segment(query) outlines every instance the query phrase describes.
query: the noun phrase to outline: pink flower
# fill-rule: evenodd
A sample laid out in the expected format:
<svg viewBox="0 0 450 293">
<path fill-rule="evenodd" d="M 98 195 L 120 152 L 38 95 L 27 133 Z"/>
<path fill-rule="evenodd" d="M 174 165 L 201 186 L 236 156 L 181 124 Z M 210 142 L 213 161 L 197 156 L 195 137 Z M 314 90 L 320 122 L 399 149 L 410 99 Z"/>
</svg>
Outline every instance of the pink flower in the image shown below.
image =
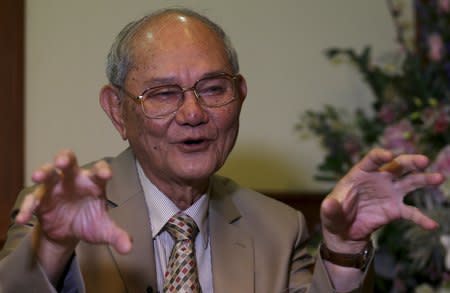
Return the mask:
<svg viewBox="0 0 450 293">
<path fill-rule="evenodd" d="M 397 111 L 395 111 L 395 108 L 390 104 L 384 104 L 381 108 L 377 115 L 380 120 L 387 124 L 392 122 L 395 120 Z"/>
<path fill-rule="evenodd" d="M 380 140 L 381 145 L 382 147 L 392 151 L 394 154 L 411 153 L 416 153 L 416 148 L 415 141 L 414 130 L 410 122 L 406 120 L 403 120 L 398 123 L 385 128 Z"/>
<path fill-rule="evenodd" d="M 442 59 L 443 56 L 444 46 L 442 39 L 440 35 L 436 33 L 433 33 L 428 36 L 428 57 L 431 61 L 438 62 Z"/>
<path fill-rule="evenodd" d="M 450 123 L 448 115 L 444 112 L 440 112 L 438 116 L 434 122 L 434 125 L 433 129 L 435 133 L 444 133 L 448 128 Z"/>
<path fill-rule="evenodd" d="M 361 150 L 362 150 L 361 143 L 357 137 L 349 135 L 349 136 L 345 138 L 343 145 L 345 152 L 349 155 L 352 162 L 355 163 L 360 160 Z"/>
<path fill-rule="evenodd" d="M 437 134 L 441 134 L 446 132 L 450 126 L 450 108 L 445 105 L 440 104 L 436 107 L 432 107 L 428 108 L 423 111 L 422 116 L 423 121 L 426 128 Z"/>
<path fill-rule="evenodd" d="M 450 12 L 450 0 L 439 0 L 438 3 L 438 7 L 440 12 L 442 12 L 446 13 Z"/>
<path fill-rule="evenodd" d="M 435 203 L 440 204 L 444 202 L 449 201 L 450 193 L 450 145 L 447 145 L 439 152 L 434 161 L 429 167 L 428 170 L 431 172 L 437 172 L 442 174 L 446 179 L 441 185 L 433 187 L 429 187 L 425 188 L 428 195 L 432 198 Z"/>
<path fill-rule="evenodd" d="M 435 108 L 427 107 L 429 108 L 424 109 L 422 113 L 422 118 L 425 123 L 428 124 L 432 123 L 433 120 L 434 122 L 435 112 L 436 112 Z"/>
<path fill-rule="evenodd" d="M 387 124 L 389 124 L 395 121 L 404 111 L 406 107 L 403 101 L 397 101 L 399 100 L 392 102 L 383 104 L 377 114 L 377 117 L 383 122 Z"/>
</svg>

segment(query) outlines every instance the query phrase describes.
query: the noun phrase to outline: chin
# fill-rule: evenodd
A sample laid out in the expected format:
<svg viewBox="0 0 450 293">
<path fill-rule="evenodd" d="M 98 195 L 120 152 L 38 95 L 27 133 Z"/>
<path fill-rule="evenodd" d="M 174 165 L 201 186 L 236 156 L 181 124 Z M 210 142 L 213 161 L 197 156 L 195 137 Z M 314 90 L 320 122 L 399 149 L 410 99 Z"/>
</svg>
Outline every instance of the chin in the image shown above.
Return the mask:
<svg viewBox="0 0 450 293">
<path fill-rule="evenodd" d="M 208 178 L 212 175 L 219 169 L 222 164 L 215 153 L 195 153 L 190 154 L 183 154 L 179 157 L 179 153 L 172 157 L 172 165 L 172 170 L 182 176 L 179 177 L 194 179 L 203 179 Z"/>
<path fill-rule="evenodd" d="M 201 181 L 207 179 L 215 173 L 215 171 L 205 170 L 179 170 L 182 171 L 177 173 L 179 173 L 179 177 L 186 179 L 184 180 L 195 181 Z"/>
<path fill-rule="evenodd" d="M 199 181 L 207 179 L 211 176 L 216 172 L 218 168 L 215 165 L 203 164 L 196 162 L 196 164 L 190 165 L 186 164 L 177 168 L 175 172 L 177 173 L 180 178 L 184 178 L 185 180 L 194 181 L 199 180 Z"/>
</svg>

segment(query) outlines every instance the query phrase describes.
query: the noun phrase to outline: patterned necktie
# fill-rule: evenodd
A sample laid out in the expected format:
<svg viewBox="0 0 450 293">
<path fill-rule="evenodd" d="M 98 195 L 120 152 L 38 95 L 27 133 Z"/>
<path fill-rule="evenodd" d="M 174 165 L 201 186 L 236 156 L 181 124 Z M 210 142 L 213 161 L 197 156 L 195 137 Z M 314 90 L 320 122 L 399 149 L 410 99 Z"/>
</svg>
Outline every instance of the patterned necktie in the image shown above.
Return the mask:
<svg viewBox="0 0 450 293">
<path fill-rule="evenodd" d="M 175 244 L 171 253 L 164 278 L 164 292 L 200 293 L 201 289 L 199 281 L 195 255 L 194 242 L 196 236 L 198 232 L 198 228 L 193 219 L 185 214 L 179 213 L 175 215 L 166 223 L 165 228 L 171 235 L 175 241 Z"/>
</svg>

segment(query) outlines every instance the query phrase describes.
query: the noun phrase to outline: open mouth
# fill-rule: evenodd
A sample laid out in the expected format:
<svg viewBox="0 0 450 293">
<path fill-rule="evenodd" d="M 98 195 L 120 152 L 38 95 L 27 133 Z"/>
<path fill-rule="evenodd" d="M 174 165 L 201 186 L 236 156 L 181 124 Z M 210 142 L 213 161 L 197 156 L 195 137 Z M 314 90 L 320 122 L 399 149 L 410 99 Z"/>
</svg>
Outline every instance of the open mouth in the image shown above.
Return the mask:
<svg viewBox="0 0 450 293">
<path fill-rule="evenodd" d="M 190 145 L 198 145 L 204 142 L 205 140 L 200 139 L 198 140 L 187 140 L 183 142 L 183 144 Z"/>
<path fill-rule="evenodd" d="M 201 138 L 197 139 L 187 139 L 178 144 L 183 151 L 188 152 L 197 152 L 204 151 L 209 148 L 210 143 L 211 141 L 207 139 L 204 139 Z"/>
</svg>

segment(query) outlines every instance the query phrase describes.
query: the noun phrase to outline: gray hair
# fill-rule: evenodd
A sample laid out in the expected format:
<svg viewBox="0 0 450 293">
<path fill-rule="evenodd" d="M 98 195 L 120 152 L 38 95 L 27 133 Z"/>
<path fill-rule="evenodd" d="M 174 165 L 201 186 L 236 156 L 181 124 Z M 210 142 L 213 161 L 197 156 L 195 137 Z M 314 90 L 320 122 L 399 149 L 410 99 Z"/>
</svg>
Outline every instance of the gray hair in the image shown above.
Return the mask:
<svg viewBox="0 0 450 293">
<path fill-rule="evenodd" d="M 141 27 L 145 24 L 163 15 L 172 14 L 179 14 L 199 20 L 215 33 L 223 43 L 226 55 L 234 75 L 239 72 L 239 66 L 237 53 L 229 38 L 222 28 L 205 16 L 198 13 L 190 9 L 184 8 L 169 8 L 156 11 L 126 25 L 116 37 L 111 47 L 107 57 L 106 72 L 107 77 L 110 83 L 118 86 L 123 87 L 127 75 L 133 63 L 132 48 L 132 40 Z"/>
</svg>

